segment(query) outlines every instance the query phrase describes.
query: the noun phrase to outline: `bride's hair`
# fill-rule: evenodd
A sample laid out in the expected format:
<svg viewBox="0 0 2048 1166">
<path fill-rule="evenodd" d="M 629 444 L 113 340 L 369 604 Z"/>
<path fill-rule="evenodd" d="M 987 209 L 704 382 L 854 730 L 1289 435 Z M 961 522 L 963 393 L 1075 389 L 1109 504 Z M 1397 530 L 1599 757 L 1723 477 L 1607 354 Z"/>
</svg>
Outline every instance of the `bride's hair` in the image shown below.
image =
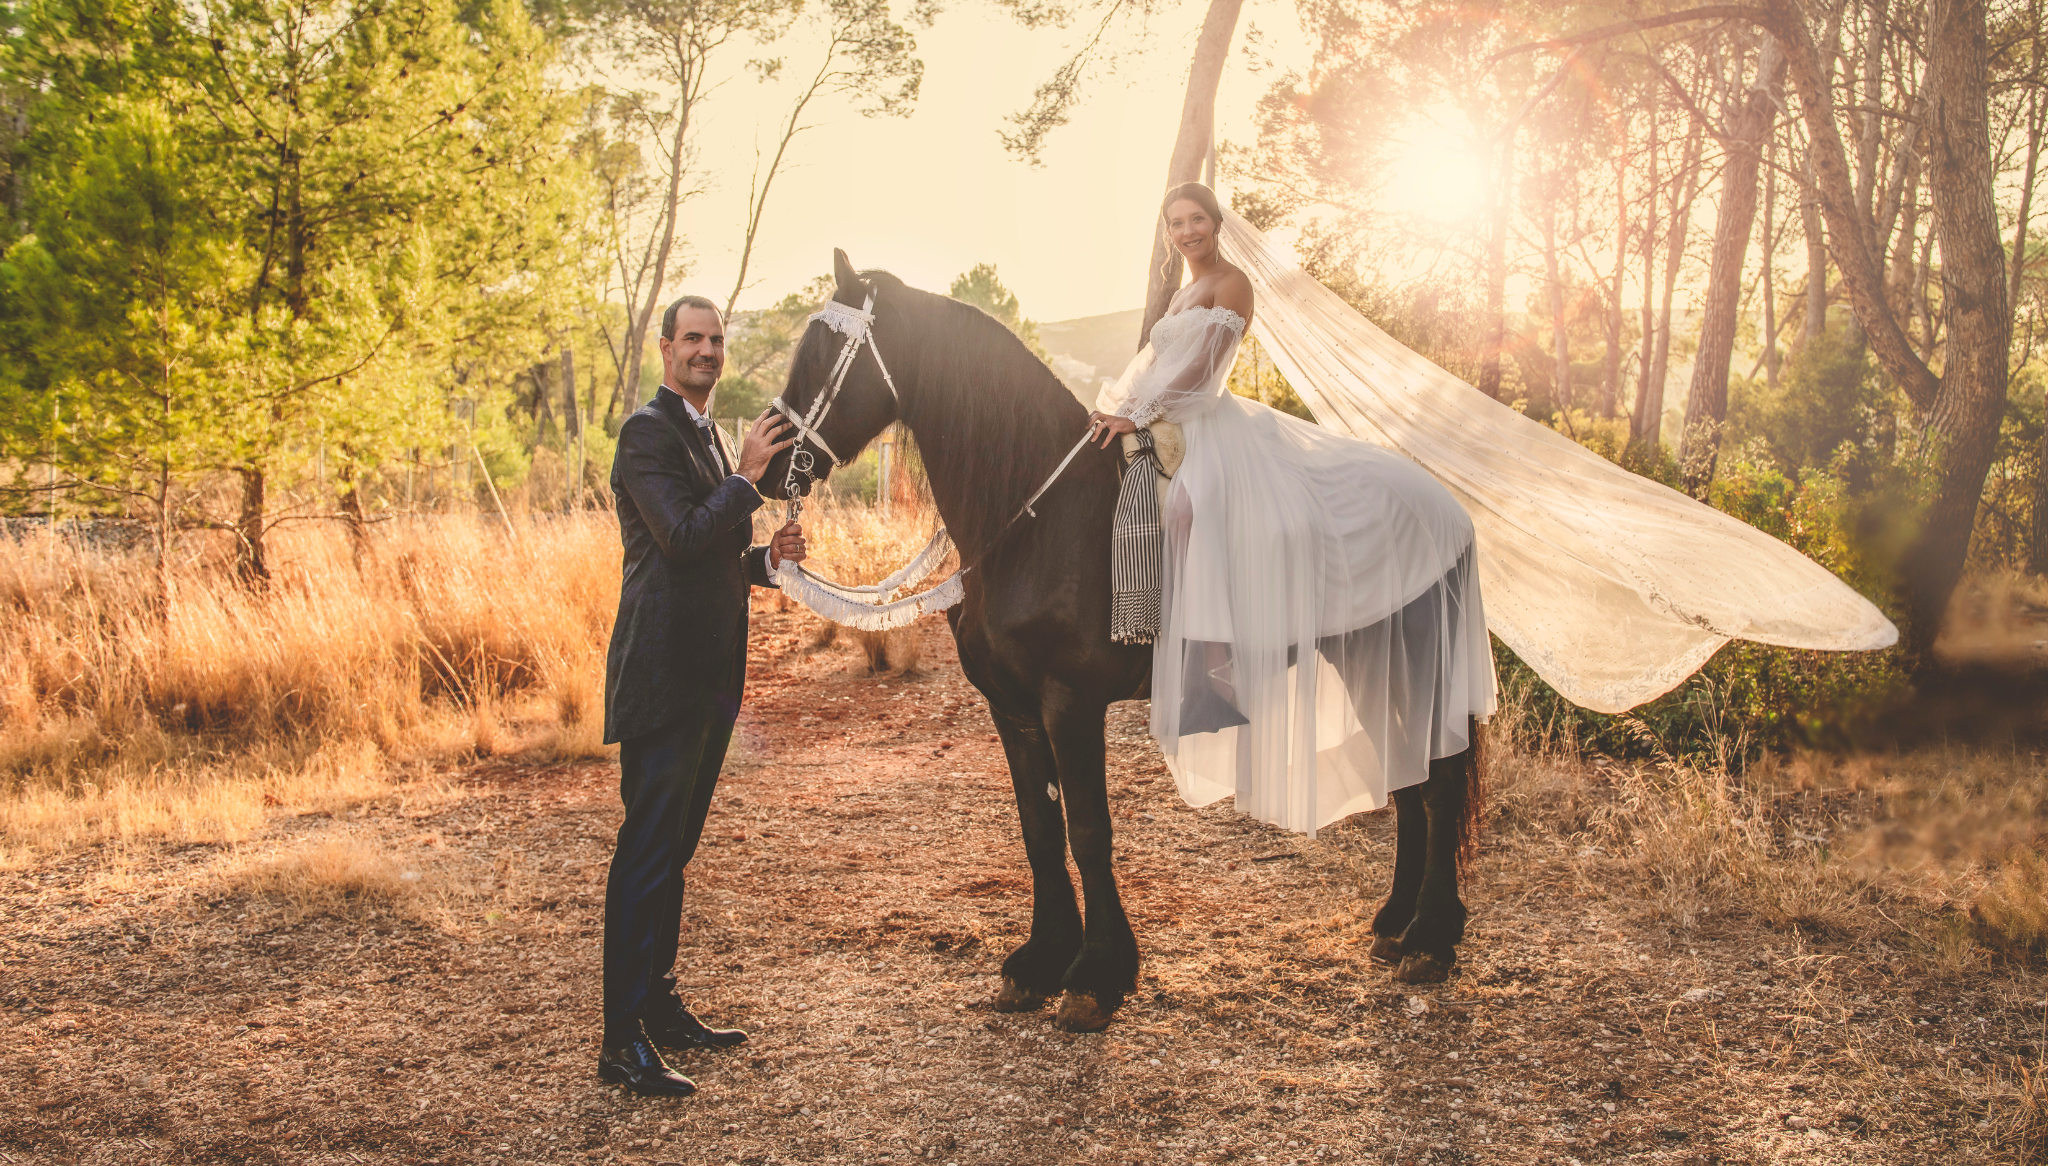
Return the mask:
<svg viewBox="0 0 2048 1166">
<path fill-rule="evenodd" d="M 1176 263 L 1181 258 L 1177 249 L 1173 245 L 1166 223 L 1168 211 L 1174 202 L 1182 200 L 1193 201 L 1207 213 L 1220 229 L 1223 220 L 1219 202 L 1213 190 L 1201 182 L 1193 181 L 1177 185 L 1167 192 L 1160 206 L 1160 231 L 1167 244 L 1167 258 L 1162 266 L 1162 274 L 1170 277 Z"/>
<path fill-rule="evenodd" d="M 1170 207 L 1175 201 L 1184 200 L 1194 201 L 1220 225 L 1222 218 L 1219 202 L 1214 192 L 1206 185 L 1196 180 L 1177 185 L 1167 192 L 1160 206 L 1160 214 L 1163 223 Z"/>
</svg>

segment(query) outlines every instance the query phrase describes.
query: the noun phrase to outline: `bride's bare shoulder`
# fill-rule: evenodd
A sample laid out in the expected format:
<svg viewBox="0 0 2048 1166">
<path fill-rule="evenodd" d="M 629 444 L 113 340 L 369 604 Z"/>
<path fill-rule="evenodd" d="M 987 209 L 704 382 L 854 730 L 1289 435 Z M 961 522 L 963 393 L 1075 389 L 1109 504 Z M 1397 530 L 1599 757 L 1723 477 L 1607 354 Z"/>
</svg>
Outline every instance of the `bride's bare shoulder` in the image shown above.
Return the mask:
<svg viewBox="0 0 2048 1166">
<path fill-rule="evenodd" d="M 1252 285 L 1248 277 L 1242 270 L 1233 267 L 1224 273 L 1216 288 L 1213 306 L 1231 310 L 1247 322 L 1251 320 L 1254 308 L 1254 295 Z"/>
</svg>

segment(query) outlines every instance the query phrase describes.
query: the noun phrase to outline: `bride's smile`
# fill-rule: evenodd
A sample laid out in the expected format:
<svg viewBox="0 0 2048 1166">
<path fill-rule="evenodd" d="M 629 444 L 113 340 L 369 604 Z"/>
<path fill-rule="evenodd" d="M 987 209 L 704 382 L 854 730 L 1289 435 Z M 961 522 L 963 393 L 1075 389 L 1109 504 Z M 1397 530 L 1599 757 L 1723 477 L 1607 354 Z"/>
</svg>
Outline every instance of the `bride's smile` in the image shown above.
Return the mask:
<svg viewBox="0 0 2048 1166">
<path fill-rule="evenodd" d="M 1168 229 L 1175 246 L 1192 265 L 1200 265 L 1215 257 L 1215 239 L 1218 223 L 1193 200 L 1178 200 L 1169 208 Z"/>
</svg>

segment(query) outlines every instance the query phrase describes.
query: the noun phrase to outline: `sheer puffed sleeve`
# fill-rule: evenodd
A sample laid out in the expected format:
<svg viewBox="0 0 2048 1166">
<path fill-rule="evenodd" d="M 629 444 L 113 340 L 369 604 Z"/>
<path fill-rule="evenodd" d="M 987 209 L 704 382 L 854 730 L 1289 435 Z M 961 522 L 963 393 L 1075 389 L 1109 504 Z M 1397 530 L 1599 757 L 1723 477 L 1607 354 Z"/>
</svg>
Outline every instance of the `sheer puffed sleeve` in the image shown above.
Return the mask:
<svg viewBox="0 0 2048 1166">
<path fill-rule="evenodd" d="M 1226 383 L 1244 330 L 1244 319 L 1228 308 L 1193 308 L 1162 319 L 1153 329 L 1152 340 L 1116 383 L 1104 389 L 1097 402 L 1098 410 L 1129 418 L 1143 428 L 1162 418 L 1177 422 L 1208 408 L 1227 390 Z"/>
</svg>

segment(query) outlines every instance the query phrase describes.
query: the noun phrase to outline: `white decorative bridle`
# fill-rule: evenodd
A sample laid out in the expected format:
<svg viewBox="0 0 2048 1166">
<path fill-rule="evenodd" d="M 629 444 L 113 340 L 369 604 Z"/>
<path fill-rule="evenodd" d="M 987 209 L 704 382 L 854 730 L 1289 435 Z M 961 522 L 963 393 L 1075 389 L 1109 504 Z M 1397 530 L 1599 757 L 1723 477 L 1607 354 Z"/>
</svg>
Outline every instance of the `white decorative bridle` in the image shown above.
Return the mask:
<svg viewBox="0 0 2048 1166">
<path fill-rule="evenodd" d="M 909 623 L 924 614 L 949 608 L 963 598 L 965 577 L 975 564 L 967 563 L 933 590 L 897 598 L 898 590 L 915 586 L 940 567 L 952 545 L 947 531 L 942 527 L 913 561 L 878 584 L 848 586 L 808 572 L 798 563 L 782 562 L 771 572 L 779 587 L 817 613 L 834 622 L 863 630 L 884 630 Z M 771 406 L 791 422 L 798 434 L 785 475 L 786 522 L 796 522 L 803 511 L 798 477 L 813 482 L 814 458 L 802 445 L 808 443 L 825 453 L 836 469 L 846 463 L 818 433 L 863 345 L 871 353 L 900 412 L 902 400 L 873 337 L 875 293 L 869 289 L 863 307 L 857 309 L 832 299 L 809 318 L 847 337 L 824 386 L 802 417 L 779 395 Z M 1026 514 L 1036 517 L 1035 505 L 1095 434 L 1092 426 L 996 536 L 997 539 Z"/>
<path fill-rule="evenodd" d="M 884 381 L 900 409 L 901 397 L 874 341 L 872 332 L 875 295 L 870 289 L 862 309 L 831 300 L 809 318 L 846 337 L 829 377 L 807 412 L 801 416 L 780 396 L 774 399 L 771 406 L 791 422 L 799 435 L 784 480 L 787 502 L 786 521 L 796 521 L 803 509 L 797 479 L 813 480 L 814 458 L 802 446 L 807 442 L 825 453 L 836 469 L 846 463 L 826 442 L 817 429 L 834 404 L 863 344 L 871 352 Z"/>
</svg>

